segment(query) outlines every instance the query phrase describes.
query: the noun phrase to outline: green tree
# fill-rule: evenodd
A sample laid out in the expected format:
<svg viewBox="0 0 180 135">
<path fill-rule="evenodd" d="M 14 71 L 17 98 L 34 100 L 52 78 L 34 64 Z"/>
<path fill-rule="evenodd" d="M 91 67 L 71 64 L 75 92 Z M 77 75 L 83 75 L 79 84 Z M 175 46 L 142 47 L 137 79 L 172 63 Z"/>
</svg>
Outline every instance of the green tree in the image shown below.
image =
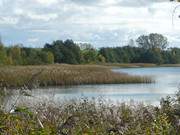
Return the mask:
<svg viewBox="0 0 180 135">
<path fill-rule="evenodd" d="M 94 49 L 86 49 L 82 51 L 83 59 L 84 59 L 84 63 L 92 63 L 97 61 L 98 59 L 97 60 L 98 54 L 98 52 Z"/>
<path fill-rule="evenodd" d="M 13 65 L 13 61 L 11 56 L 7 56 L 5 61 L 5 65 Z"/>
<path fill-rule="evenodd" d="M 23 63 L 21 53 L 21 47 L 18 45 L 14 45 L 16 46 L 11 47 L 9 51 L 9 55 L 12 59 L 14 65 L 21 65 Z"/>
<path fill-rule="evenodd" d="M 100 48 L 99 53 L 100 54 L 106 59 L 106 62 L 112 63 L 117 62 L 117 58 L 116 60 L 117 57 L 115 55 L 114 49 L 109 47 L 107 48 Z"/>
<path fill-rule="evenodd" d="M 47 52 L 47 63 L 49 64 L 53 64 L 54 62 L 54 57 L 53 53 L 49 52 Z"/>
<path fill-rule="evenodd" d="M 6 62 L 7 57 L 6 52 L 2 43 L 0 45 L 0 65 L 4 65 Z"/>
<path fill-rule="evenodd" d="M 71 40 L 67 40 L 63 42 L 64 41 L 58 40 L 56 41 L 55 41 L 51 44 L 45 44 L 44 49 L 42 50 L 47 51 L 48 51 L 52 53 L 53 53 L 54 57 L 54 61 L 57 63 L 64 63 L 75 64 L 79 64 L 81 59 L 81 54 L 80 47 Z"/>
<path fill-rule="evenodd" d="M 105 57 L 100 54 L 99 53 L 97 60 L 98 58 L 98 62 L 105 63 L 106 61 Z"/>
<path fill-rule="evenodd" d="M 162 50 L 166 48 L 167 48 L 168 44 L 167 38 L 160 34 L 154 33 L 152 33 L 148 35 L 142 35 L 135 41 L 138 43 L 139 47 L 146 49 L 153 49 L 158 48 Z"/>
<path fill-rule="evenodd" d="M 145 52 L 144 50 L 144 54 L 143 52 L 140 58 L 140 61 L 144 63 L 151 63 L 162 64 L 163 62 L 162 56 L 160 52 L 159 51 L 151 50 L 146 50 Z"/>
</svg>

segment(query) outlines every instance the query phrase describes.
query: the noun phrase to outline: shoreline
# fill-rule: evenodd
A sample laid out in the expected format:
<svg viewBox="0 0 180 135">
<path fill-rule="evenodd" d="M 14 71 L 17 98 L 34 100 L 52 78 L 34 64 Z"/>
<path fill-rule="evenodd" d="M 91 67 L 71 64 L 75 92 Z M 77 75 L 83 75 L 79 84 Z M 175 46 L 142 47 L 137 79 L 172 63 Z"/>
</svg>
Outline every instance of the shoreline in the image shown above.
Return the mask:
<svg viewBox="0 0 180 135">
<path fill-rule="evenodd" d="M 144 68 L 148 67 L 146 68 L 153 67 L 151 68 L 156 67 L 154 68 L 159 67 L 180 67 L 180 64 L 162 64 L 160 65 L 156 64 L 142 63 L 105 63 L 103 64 L 97 64 L 100 65 L 105 66 L 113 68 Z"/>
<path fill-rule="evenodd" d="M 150 83 L 154 83 L 154 81 L 151 77 L 145 76 L 135 76 L 130 74 L 122 73 L 115 73 L 110 69 L 121 68 L 147 68 L 170 67 L 180 67 L 180 64 L 164 64 L 160 65 L 143 63 L 135 63 L 131 64 L 119 63 L 106 63 L 102 64 L 90 64 L 78 65 L 62 64 L 44 65 L 22 66 L 0 66 L 0 77 L 1 75 L 0 83 L 0 87 L 1 89 L 5 88 L 10 89 L 17 89 L 22 87 L 26 85 L 31 78 L 35 74 L 37 74 L 42 71 L 42 74 L 36 75 L 34 76 L 37 76 L 32 83 L 31 86 L 32 87 L 42 88 L 51 87 L 57 87 L 61 86 L 66 87 L 82 85 L 87 85 L 120 84 L 129 84 Z"/>
</svg>

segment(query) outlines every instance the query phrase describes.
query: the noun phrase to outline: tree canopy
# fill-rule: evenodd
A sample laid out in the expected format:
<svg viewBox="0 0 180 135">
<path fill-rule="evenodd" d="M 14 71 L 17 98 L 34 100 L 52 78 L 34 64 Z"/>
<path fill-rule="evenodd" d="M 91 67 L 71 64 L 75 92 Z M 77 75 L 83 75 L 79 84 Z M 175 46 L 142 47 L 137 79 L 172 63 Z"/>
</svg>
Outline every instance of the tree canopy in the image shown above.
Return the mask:
<svg viewBox="0 0 180 135">
<path fill-rule="evenodd" d="M 104 63 L 104 62 L 111 63 L 149 63 L 164 64 L 162 63 L 169 64 L 173 64 L 180 63 L 180 48 L 175 47 L 173 48 L 168 48 L 168 41 L 166 37 L 160 34 L 152 33 L 148 35 L 142 35 L 137 38 L 136 43 L 137 41 L 137 46 L 132 39 L 127 46 L 111 47 L 104 47 L 96 49 L 91 44 L 83 43 L 77 44 L 72 40 L 68 39 L 64 41 L 60 40 L 57 40 L 51 43 L 46 43 L 43 48 L 32 48 L 24 47 L 21 45 L 16 45 L 8 47 L 4 46 L 2 42 L 0 45 L 0 65 L 34 65 L 45 64 L 62 63 L 73 64 Z"/>
<path fill-rule="evenodd" d="M 138 43 L 139 47 L 146 49 L 155 49 L 157 48 L 163 50 L 167 48 L 168 44 L 167 38 L 160 34 L 154 33 L 152 33 L 148 35 L 143 35 L 139 37 L 136 41 Z"/>
</svg>

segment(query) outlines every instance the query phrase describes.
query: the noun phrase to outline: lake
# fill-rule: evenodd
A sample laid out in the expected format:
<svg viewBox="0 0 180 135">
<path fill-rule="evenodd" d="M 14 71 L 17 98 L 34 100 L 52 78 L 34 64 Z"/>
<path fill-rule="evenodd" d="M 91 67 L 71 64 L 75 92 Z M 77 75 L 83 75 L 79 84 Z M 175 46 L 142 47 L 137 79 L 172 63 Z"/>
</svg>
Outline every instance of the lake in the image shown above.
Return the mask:
<svg viewBox="0 0 180 135">
<path fill-rule="evenodd" d="M 160 100 L 162 97 L 166 97 L 168 95 L 172 96 L 178 91 L 178 87 L 180 83 L 180 67 L 154 67 L 152 68 L 125 68 L 111 69 L 115 72 L 120 72 L 127 73 L 131 75 L 151 76 L 155 81 L 155 83 L 149 84 L 117 84 L 95 85 L 84 85 L 76 86 L 64 87 L 60 87 L 41 89 L 37 89 L 32 91 L 32 95 L 34 96 L 33 101 L 40 100 L 44 99 L 48 101 L 49 100 L 56 102 L 59 102 L 63 100 L 67 100 L 71 99 L 78 98 L 78 99 L 83 97 L 90 98 L 101 98 L 109 100 L 113 102 L 128 102 L 132 101 L 137 102 L 142 102 L 146 104 L 149 104 L 158 105 Z"/>
</svg>

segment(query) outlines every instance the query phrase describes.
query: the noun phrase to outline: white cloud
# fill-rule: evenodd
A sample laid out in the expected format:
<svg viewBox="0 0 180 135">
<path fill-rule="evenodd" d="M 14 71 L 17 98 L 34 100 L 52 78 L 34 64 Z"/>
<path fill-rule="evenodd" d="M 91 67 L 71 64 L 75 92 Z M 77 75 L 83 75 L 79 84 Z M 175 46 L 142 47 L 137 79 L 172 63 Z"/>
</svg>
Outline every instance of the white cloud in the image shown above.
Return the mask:
<svg viewBox="0 0 180 135">
<path fill-rule="evenodd" d="M 160 33 L 166 35 L 170 38 L 170 42 L 173 44 L 179 41 L 176 35 L 180 32 L 180 21 L 178 18 L 178 13 L 180 13 L 180 10 L 177 10 L 174 19 L 174 28 L 172 27 L 172 23 L 171 18 L 173 9 L 177 3 L 171 3 L 166 0 L 96 0 L 0 0 L 0 26 L 2 37 L 5 33 L 6 41 L 11 40 L 12 36 L 8 36 L 16 32 L 16 35 L 14 35 L 14 41 L 16 38 L 16 36 L 21 37 L 24 44 L 29 44 L 30 39 L 35 36 L 38 37 L 36 43 L 42 45 L 46 42 L 57 39 L 62 39 L 71 38 L 76 41 L 90 42 L 96 45 L 97 47 L 105 45 L 112 46 L 121 44 L 121 45 L 131 38 L 135 38 L 141 34 L 147 34 L 145 33 L 155 32 Z M 18 40 L 19 43 L 19 37 Z"/>
<path fill-rule="evenodd" d="M 37 38 L 30 38 L 26 41 L 32 43 L 37 42 L 40 40 Z"/>
<path fill-rule="evenodd" d="M 4 16 L 1 17 L 0 15 L 0 24 L 13 25 L 18 23 L 18 18 L 7 16 L 6 17 Z"/>
<path fill-rule="evenodd" d="M 14 14 L 17 15 L 23 15 L 24 13 L 25 12 L 21 9 L 19 8 L 15 8 L 17 9 L 14 9 Z"/>
<path fill-rule="evenodd" d="M 37 14 L 32 12 L 28 12 L 30 13 L 27 13 L 27 17 L 28 17 L 33 20 L 38 20 L 45 21 L 49 21 L 57 18 L 58 16 L 58 15 L 54 13 L 42 14 Z"/>
<path fill-rule="evenodd" d="M 41 4 L 43 4 L 47 6 L 54 4 L 57 4 L 58 2 L 58 0 L 34 0 L 37 2 Z"/>
</svg>

